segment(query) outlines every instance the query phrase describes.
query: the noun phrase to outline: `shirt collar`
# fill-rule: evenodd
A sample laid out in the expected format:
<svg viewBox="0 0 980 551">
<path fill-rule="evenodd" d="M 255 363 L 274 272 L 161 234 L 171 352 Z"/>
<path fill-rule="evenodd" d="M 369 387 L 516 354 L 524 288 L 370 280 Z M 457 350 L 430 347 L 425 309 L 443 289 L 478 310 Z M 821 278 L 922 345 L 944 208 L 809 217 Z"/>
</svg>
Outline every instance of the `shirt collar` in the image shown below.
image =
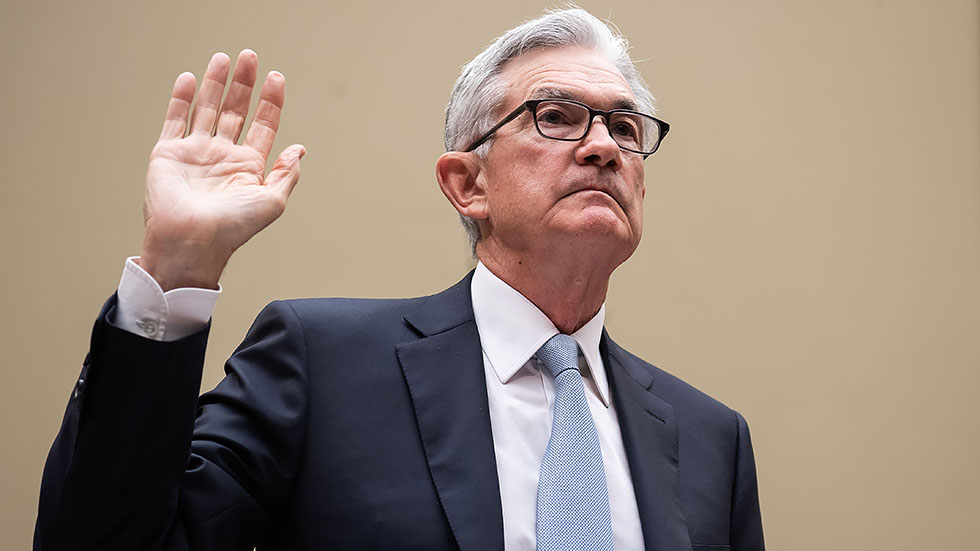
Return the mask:
<svg viewBox="0 0 980 551">
<path fill-rule="evenodd" d="M 495 275 L 480 262 L 477 266 L 471 284 L 471 290 L 474 314 L 483 350 L 494 372 L 502 384 L 507 384 L 521 368 L 549 338 L 559 333 L 553 323 L 532 302 Z M 592 319 L 572 335 L 576 340 L 585 359 L 598 394 L 604 405 L 609 408 L 609 392 L 608 383 L 599 352 L 599 346 L 604 320 L 604 304 Z"/>
</svg>

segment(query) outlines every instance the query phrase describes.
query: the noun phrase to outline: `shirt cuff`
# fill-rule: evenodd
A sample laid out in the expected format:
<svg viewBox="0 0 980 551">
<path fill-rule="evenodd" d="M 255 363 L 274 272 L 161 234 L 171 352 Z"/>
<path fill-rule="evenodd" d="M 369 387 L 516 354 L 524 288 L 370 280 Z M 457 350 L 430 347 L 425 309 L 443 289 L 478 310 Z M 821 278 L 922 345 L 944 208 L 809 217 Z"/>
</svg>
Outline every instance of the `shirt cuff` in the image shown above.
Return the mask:
<svg viewBox="0 0 980 551">
<path fill-rule="evenodd" d="M 114 317 L 111 321 L 115 326 L 132 333 L 157 341 L 174 341 L 190 335 L 204 328 L 207 324 L 221 291 L 221 286 L 216 290 L 197 288 L 179 288 L 164 292 L 152 276 L 136 263 L 137 257 L 129 257 L 126 261 L 117 292 L 118 300 Z"/>
</svg>

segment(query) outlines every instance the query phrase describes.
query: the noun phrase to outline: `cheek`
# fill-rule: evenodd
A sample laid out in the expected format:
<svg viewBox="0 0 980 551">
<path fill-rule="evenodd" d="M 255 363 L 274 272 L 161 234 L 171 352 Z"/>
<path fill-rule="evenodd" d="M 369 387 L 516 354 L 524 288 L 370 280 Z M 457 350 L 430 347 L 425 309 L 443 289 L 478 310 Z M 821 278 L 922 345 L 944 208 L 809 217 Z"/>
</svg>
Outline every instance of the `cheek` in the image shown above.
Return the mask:
<svg viewBox="0 0 980 551">
<path fill-rule="evenodd" d="M 516 174 L 506 174 L 499 173 L 494 181 L 487 187 L 487 196 L 488 214 L 492 221 L 499 223 L 516 218 L 523 218 L 530 215 L 528 190 L 513 184 L 522 180 L 515 178 Z"/>
<path fill-rule="evenodd" d="M 643 201 L 645 196 L 646 188 L 643 179 L 643 173 L 641 169 L 638 176 L 633 185 L 633 211 L 632 218 L 634 218 L 638 226 L 642 226 L 643 210 Z"/>
<path fill-rule="evenodd" d="M 540 209 L 547 200 L 547 190 L 555 185 L 542 176 L 558 172 L 558 166 L 549 166 L 546 161 L 547 157 L 535 151 L 530 146 L 511 153 L 506 157 L 507 161 L 493 166 L 488 174 L 488 203 L 494 207 L 502 214 L 505 209 L 509 213 L 517 211 L 523 212 L 529 215 Z"/>
<path fill-rule="evenodd" d="M 643 166 L 642 164 L 637 167 L 634 183 L 635 195 L 639 204 L 642 205 L 646 190 L 644 176 Z"/>
</svg>

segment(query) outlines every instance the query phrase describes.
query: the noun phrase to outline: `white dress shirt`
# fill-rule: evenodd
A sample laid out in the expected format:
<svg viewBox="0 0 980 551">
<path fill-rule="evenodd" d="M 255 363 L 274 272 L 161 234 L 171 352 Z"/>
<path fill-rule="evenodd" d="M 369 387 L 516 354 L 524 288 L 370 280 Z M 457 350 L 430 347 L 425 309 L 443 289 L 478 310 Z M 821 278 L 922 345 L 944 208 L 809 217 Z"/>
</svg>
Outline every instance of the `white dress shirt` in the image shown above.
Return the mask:
<svg viewBox="0 0 980 551">
<path fill-rule="evenodd" d="M 558 332 L 553 323 L 531 302 L 479 263 L 472 280 L 473 308 L 482 346 L 491 422 L 503 514 L 505 549 L 509 551 L 534 551 L 537 488 L 540 465 L 550 437 L 554 393 L 552 377 L 542 369 L 534 355 L 538 348 Z M 641 527 L 627 460 L 607 378 L 599 352 L 604 316 L 604 305 L 594 318 L 573 335 L 580 348 L 579 362 L 588 402 L 599 437 L 609 496 L 615 549 L 623 551 L 644 549 Z M 192 288 L 173 289 L 165 293 L 153 278 L 130 257 L 126 262 L 118 291 L 118 302 L 112 323 L 127 331 L 160 341 L 177 340 L 204 328 L 221 291 Z"/>
<path fill-rule="evenodd" d="M 559 332 L 551 321 L 531 302 L 496 276 L 480 262 L 472 279 L 472 296 L 475 318 L 482 345 L 491 421 L 503 513 L 505 549 L 509 551 L 534 551 L 535 544 L 536 499 L 540 466 L 550 437 L 554 394 L 553 377 L 540 365 L 534 354 L 546 341 Z M 604 318 L 604 305 L 587 324 L 573 334 L 580 348 L 579 363 L 588 402 L 599 438 L 609 497 L 615 550 L 622 551 L 644 549 L 637 505 L 618 422 L 599 348 Z"/>
</svg>

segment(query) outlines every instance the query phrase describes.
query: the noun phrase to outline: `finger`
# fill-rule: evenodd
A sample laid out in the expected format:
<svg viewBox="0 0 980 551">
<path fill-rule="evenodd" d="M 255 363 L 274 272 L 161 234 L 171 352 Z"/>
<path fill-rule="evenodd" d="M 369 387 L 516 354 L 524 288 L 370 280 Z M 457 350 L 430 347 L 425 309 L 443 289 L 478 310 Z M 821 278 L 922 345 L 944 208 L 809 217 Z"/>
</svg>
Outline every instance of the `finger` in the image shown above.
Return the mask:
<svg viewBox="0 0 980 551">
<path fill-rule="evenodd" d="M 191 119 L 191 132 L 204 132 L 211 134 L 216 120 L 221 98 L 229 72 L 230 61 L 227 55 L 219 52 L 213 55 L 204 74 Z"/>
<path fill-rule="evenodd" d="M 245 144 L 262 154 L 263 158 L 267 158 L 274 142 L 280 120 L 284 97 L 285 80 L 283 75 L 276 71 L 272 71 L 267 76 L 262 88 L 256 111 L 245 138 Z"/>
<path fill-rule="evenodd" d="M 253 50 L 245 49 L 239 54 L 232 80 L 221 108 L 217 122 L 216 135 L 237 142 L 246 118 L 257 73 L 257 56 Z"/>
<path fill-rule="evenodd" d="M 189 72 L 179 74 L 174 84 L 172 94 L 168 106 L 164 124 L 159 139 L 178 139 L 184 136 L 187 125 L 187 120 L 196 87 L 196 80 L 193 74 Z"/>
<path fill-rule="evenodd" d="M 265 184 L 275 189 L 281 193 L 283 198 L 288 198 L 299 179 L 300 173 L 300 160 L 306 155 L 306 150 L 304 146 L 295 144 L 282 151 L 274 164 L 272 169 L 265 180 Z"/>
</svg>

